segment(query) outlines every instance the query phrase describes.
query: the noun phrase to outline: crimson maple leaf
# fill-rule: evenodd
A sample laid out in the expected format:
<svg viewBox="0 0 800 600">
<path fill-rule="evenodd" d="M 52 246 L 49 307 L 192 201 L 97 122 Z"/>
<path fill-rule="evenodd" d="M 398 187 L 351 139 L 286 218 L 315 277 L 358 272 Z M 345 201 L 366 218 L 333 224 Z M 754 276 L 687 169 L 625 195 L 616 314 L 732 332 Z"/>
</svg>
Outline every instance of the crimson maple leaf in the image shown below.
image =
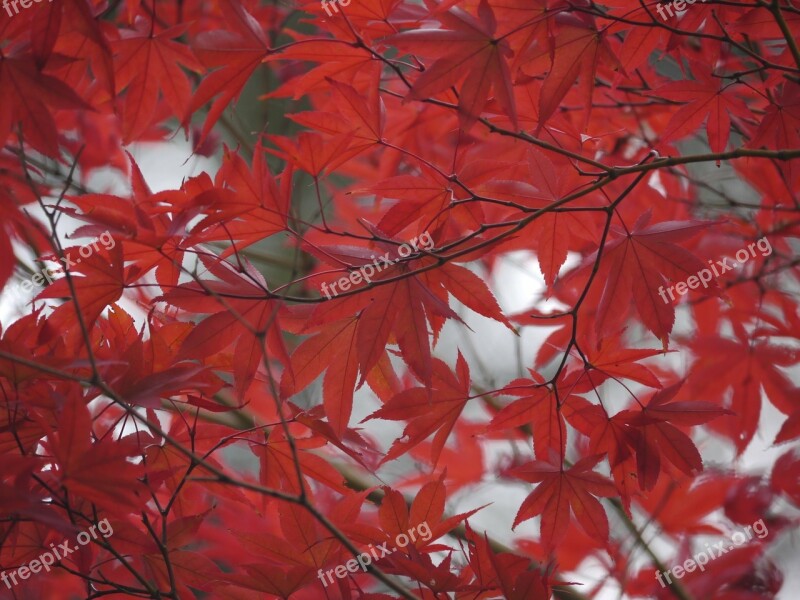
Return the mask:
<svg viewBox="0 0 800 600">
<path fill-rule="evenodd" d="M 201 259 L 208 269 L 220 281 L 204 286 L 194 282 L 180 285 L 164 294 L 163 299 L 170 304 L 197 313 L 209 313 L 185 339 L 179 357 L 205 359 L 235 343 L 232 360 L 237 394 L 242 398 L 263 361 L 276 358 L 286 366 L 290 363 L 281 332 L 278 303 L 265 298 L 267 285 L 263 277 L 248 262 L 244 266 L 244 272 L 240 272 L 227 262 L 207 258 L 201 255 Z M 224 294 L 229 297 L 224 304 L 218 303 L 213 294 Z"/>
<path fill-rule="evenodd" d="M 58 130 L 51 111 L 62 109 L 73 110 L 82 109 L 87 110 L 91 107 L 73 91 L 73 89 L 55 77 L 41 72 L 34 59 L 24 54 L 12 51 L 7 54 L 0 61 L 0 86 L 5 92 L 0 98 L 0 140 L 8 138 L 15 124 L 19 123 L 27 141 L 37 150 L 49 156 L 58 156 Z"/>
<path fill-rule="evenodd" d="M 387 38 L 383 41 L 416 54 L 433 57 L 436 61 L 424 70 L 414 83 L 409 93 L 409 99 L 420 100 L 442 92 L 458 84 L 465 79 L 459 91 L 458 103 L 462 126 L 467 127 L 480 116 L 488 101 L 490 90 L 494 91 L 496 97 L 506 114 L 516 123 L 517 117 L 508 61 L 513 54 L 507 41 L 495 38 L 497 24 L 493 9 L 486 0 L 480 0 L 477 19 L 460 8 L 454 7 L 434 15 L 447 29 L 421 29 L 404 32 Z"/>
<path fill-rule="evenodd" d="M 92 441 L 92 419 L 84 399 L 76 396 L 65 399 L 57 429 L 46 426 L 50 431 L 45 447 L 54 462 L 54 471 L 49 476 L 71 493 L 102 506 L 104 510 L 115 512 L 124 511 L 126 507 L 135 507 L 140 503 L 131 491 L 137 494 L 145 491 L 139 481 L 143 473 L 143 465 L 129 462 L 128 457 L 137 452 L 136 435 L 113 443 L 109 439 Z"/>
<path fill-rule="evenodd" d="M 541 514 L 541 536 L 546 548 L 553 548 L 566 534 L 571 512 L 585 532 L 600 541 L 607 540 L 609 531 L 607 515 L 596 497 L 613 497 L 618 493 L 612 482 L 592 470 L 603 457 L 599 455 L 584 457 L 567 470 L 562 466 L 560 458 L 554 454 L 549 461 L 532 461 L 512 469 L 510 475 L 538 485 L 523 502 L 515 518 L 513 526 Z"/>
<path fill-rule="evenodd" d="M 390 420 L 405 420 L 409 421 L 401 438 L 395 440 L 385 457 L 384 462 L 399 456 L 431 435 L 436 433 L 431 448 L 431 462 L 435 464 L 456 422 L 469 398 L 469 368 L 463 356 L 459 353 L 455 375 L 444 362 L 438 359 L 433 359 L 432 377 L 430 387 L 416 387 L 405 390 L 394 397 L 381 408 L 370 415 L 365 420 L 380 418 Z"/>
<path fill-rule="evenodd" d="M 797 356 L 797 350 L 762 340 L 756 343 L 748 339 L 745 333 L 737 326 L 735 339 L 714 336 L 690 340 L 689 345 L 697 357 L 690 374 L 689 384 L 695 395 L 709 397 L 730 409 L 729 416 L 714 423 L 710 426 L 724 435 L 734 443 L 738 453 L 742 453 L 748 446 L 755 435 L 762 409 L 761 391 L 762 387 L 772 404 L 785 414 L 791 414 L 797 407 L 796 397 L 793 393 L 795 389 L 780 368 L 793 364 Z M 726 359 L 723 363 L 713 359 L 714 354 L 724 352 Z M 733 389 L 729 401 L 725 396 L 727 389 Z"/>
<path fill-rule="evenodd" d="M 647 490 L 653 488 L 661 470 L 661 462 L 662 456 L 685 474 L 691 474 L 702 469 L 702 459 L 692 440 L 675 425 L 690 426 L 702 424 L 731 412 L 710 402 L 698 401 L 671 401 L 684 383 L 681 381 L 655 393 L 647 404 L 638 411 L 626 410 L 617 415 L 617 420 L 625 424 L 628 434 L 627 439 L 635 447 L 640 488 Z"/>
<path fill-rule="evenodd" d="M 525 425 L 532 426 L 535 456 L 546 461 L 552 451 L 560 456 L 564 456 L 567 439 L 567 432 L 559 401 L 554 386 L 545 385 L 541 376 L 531 370 L 532 379 L 518 379 L 511 382 L 498 392 L 523 397 L 502 408 L 493 418 L 486 430 L 493 431 L 502 430 Z"/>
<path fill-rule="evenodd" d="M 598 31 L 594 24 L 574 15 L 561 14 L 557 19 L 561 24 L 553 42 L 556 48 L 552 55 L 552 66 L 541 88 L 539 112 L 539 131 L 555 112 L 574 83 L 580 75 L 579 92 L 586 100 L 591 99 L 595 80 L 594 74 L 602 63 L 611 68 L 619 64 L 605 37 L 606 33 Z M 582 116 L 581 129 L 585 129 L 591 115 L 587 109 Z"/>
<path fill-rule="evenodd" d="M 711 150 L 719 153 L 726 149 L 731 129 L 731 115 L 744 116 L 750 112 L 745 103 L 736 95 L 737 87 L 736 82 L 728 82 L 723 78 L 713 76 L 706 65 L 694 63 L 691 70 L 696 80 L 688 81 L 670 82 L 653 91 L 651 95 L 664 97 L 674 101 L 687 102 L 672 117 L 666 128 L 661 134 L 661 140 L 665 142 L 682 138 L 692 133 L 705 121 L 708 140 Z"/>
<path fill-rule="evenodd" d="M 216 96 L 207 116 L 196 145 L 200 146 L 227 106 L 238 97 L 251 75 L 268 54 L 269 43 L 261 27 L 240 2 L 226 0 L 224 13 L 226 20 L 234 31 L 202 31 L 193 44 L 198 58 L 206 68 L 213 71 L 204 78 L 192 96 L 183 118 L 184 127 L 188 124 L 192 114 Z"/>
<path fill-rule="evenodd" d="M 152 23 L 142 18 L 136 21 L 134 31 L 124 31 L 121 39 L 113 43 L 117 94 L 127 90 L 122 104 L 123 126 L 123 139 L 126 144 L 137 139 L 147 130 L 154 118 L 160 94 L 175 114 L 181 114 L 190 100 L 191 88 L 189 81 L 181 66 L 198 73 L 203 70 L 190 48 L 173 40 L 184 34 L 187 26 L 174 27 L 154 35 Z"/>
<path fill-rule="evenodd" d="M 675 313 L 673 306 L 665 301 L 667 281 L 681 282 L 705 269 L 707 265 L 676 243 L 690 238 L 710 227 L 712 223 L 695 221 L 677 222 L 663 222 L 647 227 L 652 212 L 648 211 L 641 215 L 630 229 L 611 226 L 615 236 L 607 242 L 603 249 L 603 262 L 599 274 L 603 287 L 598 306 L 595 327 L 599 338 L 603 333 L 619 331 L 628 313 L 627 308 L 632 303 L 635 307 L 644 325 L 666 345 L 666 340 L 674 325 Z M 708 285 L 709 293 L 719 293 L 719 285 L 713 278 Z M 591 265 L 598 255 L 592 254 L 585 263 Z"/>
</svg>

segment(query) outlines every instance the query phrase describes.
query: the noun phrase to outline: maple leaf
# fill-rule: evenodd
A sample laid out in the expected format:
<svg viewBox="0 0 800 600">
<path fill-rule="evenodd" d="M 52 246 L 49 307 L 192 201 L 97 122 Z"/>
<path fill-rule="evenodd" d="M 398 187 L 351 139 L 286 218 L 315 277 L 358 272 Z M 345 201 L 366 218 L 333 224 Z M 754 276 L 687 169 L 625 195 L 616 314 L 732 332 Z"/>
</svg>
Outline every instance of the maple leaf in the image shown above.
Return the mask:
<svg viewBox="0 0 800 600">
<path fill-rule="evenodd" d="M 393 540 L 400 534 L 406 534 L 412 530 L 417 530 L 419 526 L 426 524 L 431 533 L 427 540 L 420 535 L 412 545 L 419 550 L 429 547 L 434 550 L 436 540 L 448 533 L 459 524 L 483 508 L 474 509 L 467 512 L 445 517 L 445 500 L 447 496 L 447 487 L 444 482 L 448 474 L 444 470 L 437 479 L 428 482 L 419 489 L 409 507 L 400 492 L 384 486 L 385 496 L 378 513 L 383 535 L 386 539 Z"/>
<path fill-rule="evenodd" d="M 53 458 L 56 467 L 52 477 L 72 494 L 88 499 L 109 511 L 115 512 L 123 510 L 125 506 L 136 508 L 139 500 L 133 495 L 144 491 L 138 480 L 144 472 L 142 466 L 128 461 L 128 457 L 136 451 L 137 445 L 130 440 L 113 443 L 108 440 L 92 442 L 92 422 L 90 413 L 83 399 L 72 395 L 64 404 L 58 429 L 49 434 L 46 447 Z"/>
<path fill-rule="evenodd" d="M 300 124 L 334 136 L 352 133 L 353 150 L 366 150 L 383 139 L 386 117 L 385 105 L 378 93 L 373 93 L 371 98 L 362 98 L 353 87 L 344 83 L 329 79 L 329 83 L 336 92 L 341 100 L 338 105 L 339 112 L 319 111 L 300 113 L 289 116 L 292 120 Z"/>
<path fill-rule="evenodd" d="M 791 81 L 786 81 L 781 88 L 775 99 L 775 103 L 768 107 L 767 112 L 747 146 L 756 148 L 764 146 L 778 148 L 800 147 L 800 85 Z"/>
<path fill-rule="evenodd" d="M 679 139 L 693 132 L 705 121 L 709 146 L 713 152 L 721 152 L 726 149 L 731 128 L 730 114 L 746 116 L 750 111 L 742 100 L 735 95 L 736 82 L 726 83 L 723 78 L 713 77 L 708 68 L 696 62 L 692 67 L 692 72 L 697 78 L 693 81 L 670 82 L 653 91 L 651 95 L 657 95 L 674 101 L 689 102 L 676 111 L 660 138 L 665 142 L 674 139 Z"/>
<path fill-rule="evenodd" d="M 211 213 L 193 227 L 187 244 L 207 242 L 213 239 L 235 240 L 236 244 L 221 253 L 222 258 L 275 234 L 286 230 L 291 196 L 292 168 L 288 167 L 281 175 L 279 183 L 270 171 L 260 143 L 255 149 L 251 169 L 238 154 L 226 149 L 223 164 L 217 175 L 216 186 L 234 191 L 236 196 L 209 190 L 198 195 L 194 202 L 198 208 Z M 225 227 L 220 227 L 219 223 L 225 223 Z"/>
<path fill-rule="evenodd" d="M 431 462 L 435 464 L 456 422 L 469 398 L 469 367 L 459 352 L 455 376 L 444 362 L 438 359 L 433 359 L 432 377 L 431 387 L 416 387 L 405 390 L 394 397 L 381 408 L 370 415 L 366 419 L 409 420 L 401 438 L 394 442 L 384 458 L 384 462 L 396 458 L 434 433 L 435 435 L 431 449 Z"/>
<path fill-rule="evenodd" d="M 320 566 L 337 564 L 346 560 L 345 554 L 339 550 L 340 544 L 326 535 L 309 513 L 300 507 L 292 505 L 282 505 L 279 511 L 282 526 L 280 533 L 262 526 L 237 532 L 237 537 L 253 557 L 258 557 L 259 563 L 247 561 L 244 574 L 230 574 L 225 578 L 237 585 L 279 596 L 289 596 L 296 590 L 315 581 L 319 584 L 317 572 Z M 340 505 L 333 517 L 340 526 L 346 525 L 348 519 L 357 518 L 360 502 L 348 501 Z"/>
<path fill-rule="evenodd" d="M 623 71 L 619 75 L 620 79 L 624 72 L 631 73 L 651 56 L 656 49 L 663 46 L 665 36 L 665 32 L 644 27 L 631 27 L 621 22 L 618 26 L 612 25 L 609 29 L 609 33 L 618 29 L 628 29 L 623 43 L 619 48 L 617 56 Z M 622 6 L 613 8 L 609 13 L 616 16 L 627 15 L 623 18 L 649 19 L 646 7 L 631 14 L 629 6 Z"/>
<path fill-rule="evenodd" d="M 640 487 L 645 490 L 652 489 L 655 485 L 661 469 L 661 456 L 665 458 L 683 473 L 689 475 L 702 469 L 702 459 L 692 440 L 673 424 L 689 426 L 702 424 L 731 412 L 710 402 L 696 401 L 683 401 L 671 402 L 684 382 L 681 381 L 655 393 L 647 405 L 641 407 L 640 411 L 625 410 L 616 417 L 626 425 L 628 430 L 628 440 L 632 440 L 635 446 L 639 481 Z"/>
<path fill-rule="evenodd" d="M 453 197 L 459 194 L 459 190 L 452 183 L 430 169 L 423 167 L 418 174 L 401 175 L 384 179 L 365 190 L 382 198 L 399 200 L 386 211 L 376 227 L 392 235 L 396 235 L 409 226 L 410 222 L 418 222 L 430 231 L 435 230 L 456 218 L 463 221 L 469 227 L 479 224 L 484 216 L 479 206 L 466 204 L 452 210 Z M 502 170 L 507 164 L 483 160 L 459 165 L 459 179 L 471 189 L 482 191 L 485 186 L 490 185 L 493 179 L 501 176 Z M 487 192 L 501 194 L 507 190 L 491 189 Z"/>
<path fill-rule="evenodd" d="M 356 318 L 337 322 L 327 327 L 320 333 L 308 339 L 295 349 L 291 356 L 292 366 L 291 374 L 287 371 L 281 380 L 281 391 L 287 397 L 306 387 L 325 371 L 323 382 L 323 400 L 326 414 L 331 425 L 338 436 L 342 437 L 348 425 L 352 410 L 353 394 L 358 378 L 358 354 L 355 349 L 358 322 Z M 344 353 L 338 350 L 345 348 Z"/>
<path fill-rule="evenodd" d="M 362 78 L 371 81 L 378 81 L 380 72 L 379 65 L 367 49 L 338 39 L 328 40 L 299 35 L 296 43 L 266 57 L 265 62 L 289 60 L 314 61 L 320 64 L 300 76 L 290 79 L 275 91 L 270 93 L 269 97 L 293 96 L 298 98 L 305 94 L 316 91 L 322 88 L 329 89 L 331 79 L 348 84 Z"/>
<path fill-rule="evenodd" d="M 181 343 L 191 331 L 191 324 L 177 323 L 160 324 L 154 321 L 150 321 L 150 338 L 144 341 L 137 331 L 132 317 L 118 306 L 114 305 L 109 311 L 107 320 L 99 323 L 110 345 L 98 353 L 102 361 L 98 368 L 105 382 L 130 404 L 159 407 L 159 398 L 176 396 L 183 392 L 202 393 L 210 397 L 223 386 L 224 382 L 202 367 L 193 362 L 177 360 L 177 354 Z M 186 402 L 218 410 L 226 408 L 189 395 Z M 113 360 L 115 356 L 124 357 L 124 361 Z"/>
<path fill-rule="evenodd" d="M 725 530 L 709 518 L 731 492 L 735 490 L 736 477 L 709 470 L 699 478 L 678 474 L 673 478 L 660 478 L 650 494 L 638 494 L 636 500 L 640 507 L 658 521 L 658 526 L 670 536 L 677 537 L 685 533 L 708 535 L 719 535 Z"/>
<path fill-rule="evenodd" d="M 492 88 L 506 115 L 516 123 L 517 118 L 510 72 L 507 61 L 513 55 L 507 41 L 495 38 L 497 25 L 493 10 L 486 0 L 480 0 L 477 19 L 458 7 L 449 8 L 446 12 L 437 13 L 436 17 L 447 29 L 421 29 L 403 32 L 383 40 L 407 51 L 436 58 L 435 62 L 418 77 L 409 92 L 409 99 L 420 100 L 444 91 L 466 79 L 460 89 L 458 104 L 462 126 L 467 128 L 482 114 Z"/>
<path fill-rule="evenodd" d="M 619 329 L 628 311 L 615 309 L 619 303 L 628 304 L 633 303 L 644 325 L 666 345 L 666 340 L 674 324 L 675 315 L 674 308 L 660 297 L 658 290 L 665 287 L 667 279 L 678 282 L 684 281 L 708 266 L 676 243 L 696 235 L 712 224 L 700 222 L 663 222 L 647 227 L 651 214 L 649 210 L 641 216 L 629 231 L 613 227 L 617 237 L 607 242 L 604 248 L 604 263 L 601 272 L 605 281 L 599 302 L 595 324 L 598 337 L 602 337 L 601 332 Z M 710 293 L 718 292 L 719 286 L 713 279 L 709 284 Z M 594 254 L 587 262 L 595 260 Z"/>
<path fill-rule="evenodd" d="M 737 328 L 736 339 L 708 336 L 690 341 L 689 345 L 697 357 L 690 374 L 689 383 L 694 394 L 710 397 L 730 409 L 727 417 L 710 426 L 732 440 L 739 455 L 747 448 L 756 432 L 761 413 L 761 392 L 762 386 L 773 405 L 786 414 L 790 414 L 796 409 L 796 400 L 792 393 L 794 388 L 780 368 L 795 363 L 797 350 L 763 341 L 755 343 L 747 339 L 746 334 Z M 726 359 L 722 362 L 711 359 L 718 352 L 724 352 Z M 733 392 L 729 400 L 723 404 L 724 393 L 731 388 Z"/>
<path fill-rule="evenodd" d="M 723 556 L 719 556 L 709 567 L 710 573 L 708 577 L 699 577 L 695 574 L 687 573 L 686 588 L 688 593 L 701 597 L 721 591 L 736 594 L 740 585 L 747 589 L 747 583 L 745 583 L 749 577 L 760 579 L 757 564 L 764 549 L 759 545 L 753 545 L 739 548 L 733 547 Z M 768 580 L 762 586 L 768 589 L 772 586 Z"/>
<path fill-rule="evenodd" d="M 356 352 L 362 381 L 377 363 L 392 335 L 397 342 L 404 360 L 423 383 L 429 383 L 432 369 L 428 327 L 428 321 L 437 333 L 447 318 L 461 320 L 447 304 L 447 293 L 451 294 L 475 312 L 497 320 L 511 327 L 485 283 L 467 270 L 457 265 L 448 265 L 435 273 L 404 278 L 375 287 L 370 296 L 336 299 L 333 308 L 324 307 L 319 310 L 320 318 L 328 322 L 357 314 Z M 408 261 L 404 261 L 400 249 L 400 240 L 396 244 L 382 243 L 382 247 L 389 250 L 380 258 L 363 248 L 336 246 L 309 246 L 309 251 L 327 263 L 350 270 L 358 279 L 351 275 L 354 289 L 399 276 L 418 265 L 429 264 L 433 259 L 425 256 L 426 249 L 414 249 L 420 258 L 415 258 L 407 253 Z M 332 285 L 321 289 L 327 295 L 340 292 Z M 365 274 L 368 265 L 373 272 L 368 278 L 354 269 L 361 268 Z M 385 239 L 385 234 L 376 228 L 376 234 Z M 375 273 L 375 260 L 382 268 Z"/>
<path fill-rule="evenodd" d="M 468 560 L 477 576 L 476 584 L 468 587 L 468 589 L 480 590 L 495 589 L 502 592 L 505 598 L 516 600 L 545 600 L 550 598 L 550 584 L 548 576 L 537 569 L 529 570 L 529 560 L 525 557 L 506 552 L 496 552 L 489 543 L 487 534 L 479 535 L 467 524 L 465 537 L 470 543 Z"/>
<path fill-rule="evenodd" d="M 183 125 L 186 127 L 193 113 L 217 96 L 210 108 L 196 146 L 201 145 L 228 105 L 237 99 L 251 75 L 267 56 L 269 44 L 263 30 L 250 13 L 237 1 L 224 0 L 226 21 L 235 31 L 204 31 L 199 34 L 192 46 L 199 60 L 208 70 L 212 70 L 202 81 L 192 96 L 183 118 Z"/>
<path fill-rule="evenodd" d="M 446 481 L 451 493 L 474 484 L 481 480 L 485 466 L 485 459 L 482 446 L 475 443 L 475 438 L 484 431 L 485 426 L 477 423 L 467 424 L 459 423 L 454 431 L 455 439 L 454 443 L 443 448 L 438 464 L 444 473 L 446 470 Z M 425 461 L 430 454 L 432 442 L 424 441 L 411 450 L 410 454 L 415 457 L 422 457 Z M 426 482 L 429 478 L 427 474 L 403 479 L 397 483 L 399 488 Z"/>
<path fill-rule="evenodd" d="M 64 109 L 69 110 L 90 109 L 89 105 L 82 99 L 67 85 L 55 77 L 41 72 L 32 58 L 23 54 L 5 53 L 0 64 L 0 87 L 7 91 L 0 99 L 0 139 L 7 139 L 15 124 L 19 123 L 27 141 L 32 147 L 49 156 L 56 156 L 58 152 L 58 129 L 52 114 L 53 110 Z"/>
<path fill-rule="evenodd" d="M 663 355 L 663 351 L 654 349 L 628 349 L 622 347 L 620 336 L 601 338 L 596 345 L 587 345 L 586 356 L 589 367 L 594 371 L 598 371 L 601 375 L 600 379 L 591 373 L 591 381 L 595 387 L 607 377 L 612 379 L 621 378 L 629 379 L 650 387 L 658 388 L 662 385 L 651 370 L 637 362 L 643 359 L 659 355 Z"/>
<path fill-rule="evenodd" d="M 301 488 L 298 480 L 294 457 L 291 446 L 284 433 L 279 433 L 276 429 L 266 442 L 259 440 L 251 445 L 251 450 L 259 459 L 261 467 L 261 479 L 264 484 L 274 489 L 284 489 L 290 492 L 299 493 Z M 343 478 L 330 464 L 320 457 L 308 451 L 323 444 L 312 439 L 301 443 L 293 442 L 299 445 L 298 459 L 300 472 L 305 476 L 312 478 L 323 483 L 332 489 L 342 492 L 346 491 Z M 307 486 L 308 482 L 302 484 Z"/>
<path fill-rule="evenodd" d="M 552 286 L 567 258 L 571 240 L 570 227 L 574 222 L 572 217 L 554 212 L 546 212 L 537 217 L 532 226 L 532 232 L 537 242 L 537 257 L 540 269 L 548 286 Z M 576 182 L 573 176 L 563 176 L 548 157 L 537 149 L 531 148 L 528 152 L 528 165 L 531 180 L 539 190 L 542 199 L 552 204 L 574 189 Z"/>
<path fill-rule="evenodd" d="M 74 289 L 75 306 L 70 302 L 58 306 L 50 316 L 49 323 L 53 328 L 45 338 L 54 335 L 63 336 L 64 343 L 69 346 L 83 343 L 83 332 L 79 323 L 75 316 L 76 310 L 80 310 L 85 325 L 91 327 L 108 306 L 120 299 L 125 285 L 122 248 L 116 243 L 107 253 L 94 253 L 84 258 L 79 246 L 64 248 L 61 261 L 66 269 L 71 272 L 71 279 L 66 277 L 57 280 L 38 294 L 37 299 L 52 298 L 72 298 Z M 58 257 L 52 256 L 53 261 Z"/>
<path fill-rule="evenodd" d="M 279 307 L 274 301 L 264 298 L 267 285 L 262 276 L 248 262 L 243 273 L 239 272 L 229 263 L 201 257 L 209 271 L 220 280 L 206 288 L 195 282 L 183 284 L 163 295 L 163 300 L 171 304 L 193 312 L 214 313 L 201 321 L 183 342 L 179 356 L 184 359 L 193 358 L 204 359 L 235 343 L 233 357 L 234 373 L 237 394 L 242 397 L 253 379 L 262 361 L 270 359 L 271 353 L 286 366 L 290 362 L 280 330 Z M 211 293 L 231 296 L 221 308 Z"/>
<path fill-rule="evenodd" d="M 528 519 L 541 515 L 541 537 L 546 547 L 553 548 L 565 535 L 570 518 L 570 510 L 586 533 L 600 541 L 604 541 L 609 537 L 608 521 L 604 509 L 595 496 L 608 497 L 615 496 L 617 492 L 615 486 L 609 480 L 592 470 L 603 457 L 591 456 L 583 458 L 568 469 L 563 469 L 557 456 L 553 456 L 558 463 L 546 461 L 532 461 L 511 470 L 510 474 L 525 481 L 540 484 L 526 498 L 521 505 L 514 521 L 513 527 Z"/>
<path fill-rule="evenodd" d="M 630 514 L 631 496 L 639 490 L 640 482 L 635 478 L 636 466 L 634 449 L 636 441 L 631 431 L 627 426 L 623 414 L 619 413 L 610 417 L 603 407 L 594 405 L 579 397 L 571 396 L 563 411 L 565 419 L 579 431 L 588 437 L 590 452 L 607 457 L 612 477 L 626 512 Z"/>
<path fill-rule="evenodd" d="M 123 140 L 128 143 L 139 138 L 147 129 L 155 116 L 160 94 L 175 114 L 182 113 L 191 96 L 191 85 L 181 66 L 198 73 L 202 72 L 202 67 L 189 47 L 173 41 L 186 31 L 186 27 L 173 27 L 155 35 L 152 26 L 144 19 L 139 19 L 135 24 L 135 30 L 123 33 L 122 39 L 113 43 L 117 94 L 127 90 L 122 104 Z"/>
<path fill-rule="evenodd" d="M 85 235 L 109 233 L 125 248 L 125 255 L 133 264 L 128 269 L 139 275 L 155 269 L 155 278 L 164 289 L 178 284 L 186 246 L 191 245 L 193 240 L 186 233 L 190 220 L 199 214 L 206 203 L 213 206 L 217 196 L 223 194 L 221 190 L 203 189 L 194 199 L 189 199 L 184 191 L 173 191 L 154 194 L 148 185 L 136 161 L 129 155 L 131 170 L 130 180 L 132 193 L 130 199 L 108 194 L 85 194 L 79 197 L 70 197 L 71 202 L 81 208 L 80 212 L 65 206 L 61 211 L 94 224 L 80 229 L 76 232 Z M 157 209 L 166 204 L 180 209 L 176 214 Z M 192 182 L 187 182 L 186 189 L 193 189 Z M 94 225 L 109 227 L 105 231 Z M 202 206 L 198 197 L 203 199 Z M 210 187 L 209 180 L 205 187 Z"/>
<path fill-rule="evenodd" d="M 459 318 L 446 304 L 448 291 L 474 311 L 508 323 L 500 312 L 496 302 L 482 281 L 464 268 L 449 264 L 437 277 L 416 277 L 377 287 L 369 298 L 337 299 L 333 308 L 321 307 L 312 321 L 328 325 L 316 336 L 306 341 L 295 351 L 292 360 L 297 369 L 297 377 L 293 382 L 285 375 L 282 381 L 282 393 L 290 395 L 306 387 L 328 366 L 323 383 L 323 396 L 326 413 L 340 436 L 347 426 L 352 408 L 353 384 L 360 386 L 378 364 L 392 335 L 396 340 L 402 356 L 423 383 L 430 383 L 433 371 L 426 314 L 430 322 L 437 318 Z M 366 251 L 358 248 L 321 246 L 310 250 L 328 262 L 348 266 L 371 265 Z M 397 275 L 396 267 L 391 266 L 376 274 L 376 281 Z M 347 353 L 337 351 L 344 343 Z M 387 256 L 398 251 L 395 247 Z"/>
<path fill-rule="evenodd" d="M 493 418 L 486 430 L 493 431 L 501 430 L 531 424 L 536 457 L 545 460 L 550 456 L 551 450 L 560 456 L 564 456 L 566 447 L 567 435 L 566 427 L 555 388 L 544 384 L 542 378 L 535 373 L 531 372 L 534 379 L 518 379 L 511 382 L 499 392 L 524 397 L 504 407 Z"/>
<path fill-rule="evenodd" d="M 555 50 L 552 54 L 552 66 L 542 86 L 540 97 L 538 130 L 542 128 L 544 124 L 554 113 L 576 80 L 580 76 L 580 93 L 587 99 L 591 99 L 594 83 L 594 73 L 601 59 L 608 61 L 611 65 L 618 64 L 616 57 L 611 50 L 603 33 L 598 32 L 594 26 L 570 15 L 560 15 L 561 24 L 554 41 Z M 585 129 L 590 117 L 588 109 L 583 116 L 583 125 L 581 129 Z"/>
<path fill-rule="evenodd" d="M 796 506 L 800 506 L 800 476 L 800 460 L 795 452 L 790 451 L 783 454 L 775 463 L 772 473 L 772 482 L 775 489 L 783 494 L 791 500 Z"/>
<path fill-rule="evenodd" d="M 359 147 L 351 147 L 352 132 L 345 133 L 326 143 L 320 134 L 304 132 L 297 136 L 297 141 L 278 136 L 270 136 L 270 140 L 281 150 L 277 151 L 268 150 L 285 160 L 292 165 L 315 176 L 320 176 L 325 170 L 332 171 L 360 152 Z"/>
<path fill-rule="evenodd" d="M 800 437 L 800 410 L 798 410 L 790 415 L 783 424 L 774 441 L 775 445 L 781 443 Z M 797 396 L 797 390 L 795 390 L 795 396 Z"/>
<path fill-rule="evenodd" d="M 94 94 L 99 99 L 113 99 L 115 91 L 115 75 L 111 47 L 107 36 L 108 30 L 104 32 L 92 6 L 78 2 L 67 2 L 62 4 L 62 10 L 49 10 L 46 18 L 40 16 L 35 23 L 35 32 L 32 37 L 37 58 L 40 62 L 45 60 L 52 64 L 55 56 L 68 57 L 59 68 L 64 80 L 74 86 L 76 90 L 85 90 Z M 94 77 L 91 79 L 86 77 L 86 69 L 87 63 Z"/>
</svg>

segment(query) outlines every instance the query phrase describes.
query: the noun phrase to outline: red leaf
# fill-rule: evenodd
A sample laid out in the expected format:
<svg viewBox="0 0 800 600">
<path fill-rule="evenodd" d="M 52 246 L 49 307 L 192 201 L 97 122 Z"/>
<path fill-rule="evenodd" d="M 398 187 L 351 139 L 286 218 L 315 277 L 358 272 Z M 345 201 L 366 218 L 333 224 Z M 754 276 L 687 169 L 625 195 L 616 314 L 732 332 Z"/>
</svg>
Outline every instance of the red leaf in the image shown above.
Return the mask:
<svg viewBox="0 0 800 600">
<path fill-rule="evenodd" d="M 482 114 L 492 88 L 506 115 L 516 124 L 517 117 L 510 72 L 507 61 L 513 55 L 506 41 L 495 40 L 496 21 L 493 10 L 486 0 L 482 0 L 478 12 L 478 20 L 457 6 L 435 15 L 447 29 L 421 29 L 405 32 L 389 37 L 385 41 L 405 50 L 432 57 L 436 60 L 418 77 L 410 91 L 409 98 L 419 100 L 442 92 L 466 79 L 461 86 L 458 105 L 462 126 L 467 128 Z"/>
<path fill-rule="evenodd" d="M 616 495 L 616 489 L 612 483 L 592 470 L 601 457 L 587 457 L 566 470 L 559 465 L 543 461 L 533 461 L 512 470 L 511 474 L 526 481 L 539 484 L 523 502 L 514 521 L 514 527 L 526 520 L 542 514 L 541 535 L 546 548 L 553 548 L 565 535 L 571 512 L 585 532 L 600 541 L 605 541 L 609 535 L 608 522 L 604 509 L 595 496 L 608 497 Z"/>
<path fill-rule="evenodd" d="M 184 67 L 199 73 L 203 69 L 189 48 L 172 40 L 184 34 L 185 28 L 176 26 L 154 36 L 148 23 L 139 21 L 136 32 L 126 32 L 122 39 L 114 43 L 117 93 L 127 90 L 123 102 L 123 139 L 126 144 L 138 139 L 147 129 L 155 116 L 157 103 L 160 94 L 175 114 L 181 114 L 188 103 L 191 95 L 191 87 L 188 79 L 180 67 Z"/>
</svg>

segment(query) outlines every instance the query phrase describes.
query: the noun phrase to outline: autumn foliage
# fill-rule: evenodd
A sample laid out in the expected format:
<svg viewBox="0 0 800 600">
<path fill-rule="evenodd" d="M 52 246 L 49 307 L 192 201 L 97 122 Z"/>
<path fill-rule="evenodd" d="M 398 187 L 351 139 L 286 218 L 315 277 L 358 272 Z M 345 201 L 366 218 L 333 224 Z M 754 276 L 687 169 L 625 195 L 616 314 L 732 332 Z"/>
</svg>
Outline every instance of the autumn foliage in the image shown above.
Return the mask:
<svg viewBox="0 0 800 600">
<path fill-rule="evenodd" d="M 651 0 L 352 0 L 347 4 L 258 0 L 15 0 L 0 12 L 0 283 L 9 289 L 49 266 L 70 264 L 51 281 L 36 280 L 2 321 L 0 344 L 0 569 L 16 573 L 50 548 L 107 518 L 115 533 L 83 546 L 50 569 L 0 585 L 1 598 L 306 599 L 392 598 L 528 600 L 601 597 L 751 600 L 777 597 L 799 555 L 791 539 L 800 515 L 800 269 L 800 8 L 788 0 L 703 0 L 664 20 Z M 163 146 L 133 144 L 188 139 L 186 158 L 211 157 L 217 168 L 192 172 L 178 188 L 157 191 L 129 150 L 158 153 Z M 665 586 L 654 576 L 759 519 L 770 530 Z M 426 522 L 431 532 L 360 570 L 324 584 L 319 575 Z M 103 233 L 115 243 L 80 251 Z M 109 184 L 109 174 L 127 183 L 127 192 Z"/>
</svg>

